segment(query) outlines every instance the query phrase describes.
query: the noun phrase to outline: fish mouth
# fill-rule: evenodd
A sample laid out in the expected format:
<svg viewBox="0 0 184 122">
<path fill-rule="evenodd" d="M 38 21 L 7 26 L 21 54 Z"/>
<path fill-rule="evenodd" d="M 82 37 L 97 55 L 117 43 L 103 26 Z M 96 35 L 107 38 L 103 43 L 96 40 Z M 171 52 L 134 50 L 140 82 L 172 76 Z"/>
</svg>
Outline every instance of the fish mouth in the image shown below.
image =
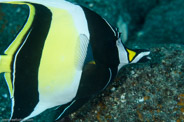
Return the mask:
<svg viewBox="0 0 184 122">
<path fill-rule="evenodd" d="M 147 54 L 140 59 L 137 63 L 144 63 L 150 61 L 151 59 L 150 55 L 150 51 L 148 52 L 147 53 Z"/>
</svg>

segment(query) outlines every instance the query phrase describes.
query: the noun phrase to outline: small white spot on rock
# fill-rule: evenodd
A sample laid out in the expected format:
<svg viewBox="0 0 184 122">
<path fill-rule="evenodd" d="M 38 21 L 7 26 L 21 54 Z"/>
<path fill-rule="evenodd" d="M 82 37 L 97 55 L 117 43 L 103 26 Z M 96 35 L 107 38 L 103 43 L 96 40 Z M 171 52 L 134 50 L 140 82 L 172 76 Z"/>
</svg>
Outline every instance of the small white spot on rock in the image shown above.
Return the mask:
<svg viewBox="0 0 184 122">
<path fill-rule="evenodd" d="M 126 102 L 125 95 L 125 94 L 124 92 L 121 96 L 121 101 L 122 103 Z"/>
<path fill-rule="evenodd" d="M 144 98 L 140 98 L 142 99 L 138 99 L 137 103 L 145 101 L 144 100 Z"/>
<path fill-rule="evenodd" d="M 112 92 L 116 90 L 115 86 L 114 88 L 113 86 L 111 89 Z"/>
<path fill-rule="evenodd" d="M 132 75 L 135 74 L 135 71 L 132 70 L 131 73 Z"/>
</svg>

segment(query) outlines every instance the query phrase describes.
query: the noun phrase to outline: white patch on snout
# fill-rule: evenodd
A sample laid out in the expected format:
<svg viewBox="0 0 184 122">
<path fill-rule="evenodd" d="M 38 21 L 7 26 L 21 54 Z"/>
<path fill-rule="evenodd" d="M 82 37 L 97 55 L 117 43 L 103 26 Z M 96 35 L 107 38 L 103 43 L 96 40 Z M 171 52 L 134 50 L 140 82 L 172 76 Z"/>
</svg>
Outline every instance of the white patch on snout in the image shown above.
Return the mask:
<svg viewBox="0 0 184 122">
<path fill-rule="evenodd" d="M 126 50 L 121 41 L 121 39 L 118 39 L 116 43 L 118 50 L 120 64 L 118 66 L 118 72 L 123 66 L 128 64 L 128 59 Z"/>
<path fill-rule="evenodd" d="M 148 51 L 147 52 L 143 52 L 137 55 L 136 58 L 130 63 L 137 63 L 142 57 L 147 56 L 151 53 Z"/>
</svg>

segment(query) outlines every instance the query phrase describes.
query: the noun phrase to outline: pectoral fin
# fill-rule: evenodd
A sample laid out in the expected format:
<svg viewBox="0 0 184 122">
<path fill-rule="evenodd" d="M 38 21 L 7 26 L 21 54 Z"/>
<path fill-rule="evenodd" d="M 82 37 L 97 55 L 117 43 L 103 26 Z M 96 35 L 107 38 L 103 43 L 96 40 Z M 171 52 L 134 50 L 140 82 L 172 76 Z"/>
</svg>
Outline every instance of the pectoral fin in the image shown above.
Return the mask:
<svg viewBox="0 0 184 122">
<path fill-rule="evenodd" d="M 87 36 L 83 34 L 80 34 L 79 39 L 80 40 L 78 40 L 80 44 L 79 49 L 75 52 L 77 52 L 76 56 L 78 69 L 82 70 L 82 68 L 84 64 L 85 59 L 87 54 L 87 50 L 89 42 L 89 40 Z"/>
</svg>

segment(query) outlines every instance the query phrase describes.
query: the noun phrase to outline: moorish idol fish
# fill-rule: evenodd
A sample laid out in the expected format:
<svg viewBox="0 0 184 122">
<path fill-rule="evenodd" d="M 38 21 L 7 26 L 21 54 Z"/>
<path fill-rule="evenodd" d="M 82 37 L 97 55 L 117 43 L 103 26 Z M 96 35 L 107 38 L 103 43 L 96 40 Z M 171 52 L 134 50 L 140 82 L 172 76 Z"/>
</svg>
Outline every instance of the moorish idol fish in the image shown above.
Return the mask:
<svg viewBox="0 0 184 122">
<path fill-rule="evenodd" d="M 120 38 L 120 33 L 104 19 L 94 12 L 85 7 L 62 0 L 26 0 L 12 1 L 1 0 L 1 4 L 15 4 L 27 6 L 29 9 L 29 13 L 25 22 L 21 29 L 13 41 L 0 57 L 0 73 L 4 73 L 4 74 L 12 102 L 11 115 L 10 120 L 17 119 L 24 121 L 38 115 L 49 108 L 57 107 L 58 114 L 56 116 L 56 120 L 57 120 L 75 111 L 90 99 L 105 89 L 116 76 L 119 70 L 125 65 L 138 62 L 149 57 L 150 51 L 144 50 L 133 50 L 125 47 Z"/>
</svg>

